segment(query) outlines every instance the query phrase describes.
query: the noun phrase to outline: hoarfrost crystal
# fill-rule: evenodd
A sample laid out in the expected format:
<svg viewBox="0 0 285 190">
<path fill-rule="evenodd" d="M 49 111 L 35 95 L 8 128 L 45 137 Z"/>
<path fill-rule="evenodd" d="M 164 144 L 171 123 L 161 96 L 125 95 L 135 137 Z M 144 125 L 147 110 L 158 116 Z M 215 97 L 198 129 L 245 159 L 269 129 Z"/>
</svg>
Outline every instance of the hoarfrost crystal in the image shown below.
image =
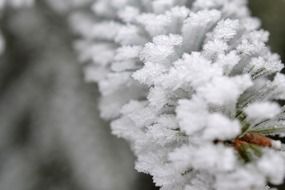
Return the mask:
<svg viewBox="0 0 285 190">
<path fill-rule="evenodd" d="M 71 20 L 75 29 L 82 37 L 76 44 L 81 61 L 85 63 L 86 80 L 98 83 L 102 95 L 100 103 L 101 117 L 110 120 L 113 133 L 128 140 L 137 158 L 136 170 L 152 175 L 154 182 L 164 190 L 187 190 L 191 189 L 220 190 L 263 190 L 268 183 L 281 184 L 285 175 L 285 160 L 280 141 L 271 139 L 272 136 L 284 136 L 285 128 L 285 110 L 277 101 L 285 99 L 285 76 L 279 72 L 284 67 L 277 55 L 272 53 L 266 45 L 268 33 L 260 29 L 259 20 L 251 17 L 245 0 L 121 0 L 97 0 L 92 7 L 95 17 L 82 13 L 75 13 Z"/>
</svg>

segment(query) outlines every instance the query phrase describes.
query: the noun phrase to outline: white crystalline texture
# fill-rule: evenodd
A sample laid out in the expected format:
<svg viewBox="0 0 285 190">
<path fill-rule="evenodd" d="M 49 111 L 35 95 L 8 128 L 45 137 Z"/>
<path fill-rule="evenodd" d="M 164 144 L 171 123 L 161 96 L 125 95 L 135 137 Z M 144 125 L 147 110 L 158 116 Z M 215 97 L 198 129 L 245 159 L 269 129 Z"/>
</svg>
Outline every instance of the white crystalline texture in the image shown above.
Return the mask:
<svg viewBox="0 0 285 190">
<path fill-rule="evenodd" d="M 138 15 L 137 22 L 142 25 L 149 34 L 150 35 L 154 37 L 154 36 L 166 34 L 168 29 L 169 26 L 170 28 L 171 23 L 171 19 L 166 15 L 157 15 L 149 13 L 147 15 L 146 13 L 139 16 Z"/>
<path fill-rule="evenodd" d="M 245 108 L 245 112 L 247 115 L 249 119 L 260 121 L 267 119 L 268 119 L 272 118 L 281 112 L 281 110 L 278 104 L 274 103 L 266 102 L 256 102 L 249 105 Z"/>
<path fill-rule="evenodd" d="M 201 11 L 197 13 L 193 13 L 189 15 L 191 16 L 185 20 L 184 25 L 182 29 L 183 41 L 183 46 L 186 52 L 197 51 L 201 48 L 203 40 L 204 40 L 206 33 L 211 29 L 209 28 L 213 27 L 220 18 L 221 17 L 221 13 L 220 12 L 216 10 L 209 11 L 205 10 L 207 11 Z"/>
<path fill-rule="evenodd" d="M 215 39 L 228 41 L 234 38 L 237 34 L 237 33 L 240 29 L 240 25 L 238 20 L 234 20 L 226 19 L 227 20 L 223 20 L 217 24 L 216 28 L 215 28 L 211 37 Z"/>
<path fill-rule="evenodd" d="M 166 36 L 160 35 L 162 36 L 158 36 L 153 39 L 153 43 L 147 43 L 141 53 L 140 58 L 145 62 L 149 62 L 163 64 L 169 64 L 171 63 L 178 58 L 179 54 L 176 52 L 178 48 L 177 47 L 181 46 L 182 40 L 181 36 L 175 35 Z"/>
<path fill-rule="evenodd" d="M 275 154 L 271 151 L 266 151 L 263 157 L 258 161 L 257 166 L 260 171 L 265 174 L 269 178 L 271 183 L 276 184 L 278 184 L 283 183 L 285 172 L 284 161 L 284 157 L 283 157 L 280 155 Z M 274 163 L 274 165 L 271 164 Z"/>
<path fill-rule="evenodd" d="M 267 48 L 268 32 L 261 30 L 259 20 L 250 16 L 246 0 L 97 0 L 92 7 L 96 20 L 89 17 L 73 17 L 74 28 L 82 36 L 77 45 L 79 56 L 85 66 L 87 80 L 97 82 L 101 93 L 100 108 L 102 117 L 110 120 L 113 134 L 126 139 L 130 144 L 137 158 L 136 170 L 152 175 L 155 183 L 163 190 L 261 190 L 268 183 L 280 184 L 285 176 L 284 169 L 284 158 L 279 150 L 283 147 L 280 141 L 272 141 L 272 148 L 265 148 L 258 144 L 254 146 L 262 155 L 246 163 L 242 160 L 236 140 L 242 137 L 242 133 L 253 132 L 265 135 L 284 135 L 285 128 L 284 117 L 284 110 L 275 100 L 285 100 L 285 76 L 279 72 L 284 68 L 279 57 Z"/>
<path fill-rule="evenodd" d="M 216 114 L 211 114 L 208 119 L 208 123 L 204 133 L 203 136 L 203 138 L 210 140 L 217 140 L 215 139 L 225 140 L 232 139 L 236 137 L 240 134 L 241 130 L 241 128 L 238 122 L 239 121 L 231 121 L 226 117 L 220 114 Z"/>
<path fill-rule="evenodd" d="M 205 116 L 206 118 L 208 114 L 208 108 L 204 101 L 202 99 L 194 98 L 191 100 L 181 100 L 179 101 L 179 105 L 177 108 L 177 118 L 178 118 L 181 130 L 185 132 L 186 134 L 191 135 L 205 127 L 207 120 L 205 120 Z"/>
<path fill-rule="evenodd" d="M 255 167 L 248 166 L 247 167 L 237 168 L 235 171 L 225 174 L 218 175 L 217 179 L 217 183 L 215 186 L 216 189 L 223 190 L 240 190 L 240 189 L 257 190 L 263 189 L 266 184 L 265 179 L 262 173 L 254 168 Z"/>
<path fill-rule="evenodd" d="M 285 99 L 285 75 L 283 74 L 278 73 L 275 77 L 273 83 L 273 84 L 276 88 L 277 97 L 275 98 L 280 99 Z"/>
<path fill-rule="evenodd" d="M 211 64 L 211 62 L 200 55 L 202 54 L 196 53 L 192 53 L 191 55 L 187 54 L 184 54 L 183 58 L 173 63 L 174 67 L 170 68 L 168 73 L 164 75 L 161 79 L 160 85 L 163 85 L 165 89 L 166 88 L 172 89 L 175 90 L 179 88 L 186 88 L 190 86 L 196 88 L 202 86 L 213 79 L 216 76 L 221 76 L 222 74 L 222 68 L 216 65 Z"/>
<path fill-rule="evenodd" d="M 199 94 L 204 97 L 206 101 L 213 104 L 222 106 L 224 105 L 236 103 L 238 97 L 242 94 L 245 89 L 252 85 L 250 78 L 246 76 L 240 76 L 238 77 L 233 78 L 225 77 L 217 77 L 215 78 L 210 82 L 204 86 L 197 89 Z"/>
<path fill-rule="evenodd" d="M 191 167 L 198 170 L 209 170 L 209 173 L 219 172 L 223 171 L 224 172 L 233 170 L 237 162 L 235 154 L 233 150 L 220 145 L 216 146 L 215 146 L 211 144 L 206 144 L 205 142 L 205 145 L 201 147 L 183 147 L 176 150 L 172 153 L 170 155 L 170 159 L 175 165 L 176 163 L 176 167 L 184 165 L 184 168 L 186 163 L 188 163 L 188 167 Z M 191 163 L 190 163 L 186 162 L 191 159 Z"/>
</svg>

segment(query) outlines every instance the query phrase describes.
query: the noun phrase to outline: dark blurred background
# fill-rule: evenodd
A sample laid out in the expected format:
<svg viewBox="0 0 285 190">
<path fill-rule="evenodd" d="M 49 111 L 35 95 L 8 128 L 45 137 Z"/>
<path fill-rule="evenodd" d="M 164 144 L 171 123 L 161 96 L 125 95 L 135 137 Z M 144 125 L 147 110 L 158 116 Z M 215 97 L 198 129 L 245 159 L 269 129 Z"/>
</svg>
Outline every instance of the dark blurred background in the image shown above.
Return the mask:
<svg viewBox="0 0 285 190">
<path fill-rule="evenodd" d="M 99 119 L 96 103 L 98 93 L 94 84 L 86 84 L 83 80 L 82 72 L 72 47 L 72 40 L 73 36 L 68 26 L 66 19 L 68 12 L 58 12 L 52 9 L 43 1 L 38 1 L 36 8 L 26 8 L 19 10 L 9 9 L 1 13 L 0 28 L 6 40 L 6 51 L 0 58 L 0 190 L 118 190 L 154 190 L 150 177 L 136 173 L 133 168 L 134 159 L 126 143 L 112 136 L 106 123 Z M 280 54 L 284 63 L 285 61 L 285 0 L 250 0 L 250 6 L 254 16 L 261 18 L 264 29 L 270 31 L 270 45 L 273 51 Z"/>
<path fill-rule="evenodd" d="M 278 53 L 282 56 L 282 61 L 285 62 L 285 0 L 249 0 L 250 7 L 253 15 L 260 18 L 262 22 L 262 27 L 270 32 L 270 40 L 269 44 L 273 51 Z"/>
</svg>

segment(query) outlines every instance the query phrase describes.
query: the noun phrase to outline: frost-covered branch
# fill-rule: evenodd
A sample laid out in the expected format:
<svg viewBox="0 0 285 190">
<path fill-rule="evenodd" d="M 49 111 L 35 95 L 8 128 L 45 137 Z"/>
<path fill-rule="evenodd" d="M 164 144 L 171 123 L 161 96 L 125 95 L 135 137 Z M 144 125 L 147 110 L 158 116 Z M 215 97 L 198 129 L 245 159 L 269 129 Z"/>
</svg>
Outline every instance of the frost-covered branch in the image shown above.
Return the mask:
<svg viewBox="0 0 285 190">
<path fill-rule="evenodd" d="M 274 135 L 284 136 L 284 108 L 278 104 L 278 100 L 285 100 L 285 76 L 279 72 L 283 67 L 278 55 L 272 53 L 266 45 L 269 33 L 261 29 L 259 20 L 251 17 L 245 0 L 137 0 L 97 0 L 92 7 L 93 14 L 75 13 L 71 22 L 81 38 L 76 44 L 81 61 L 85 63 L 86 80 L 98 83 L 102 95 L 100 104 L 101 116 L 112 121 L 111 125 L 114 134 L 129 141 L 137 157 L 136 170 L 152 175 L 154 182 L 164 190 L 203 190 L 259 190 L 264 188 L 267 183 L 281 184 L 285 175 L 285 162 L 281 142 L 270 139 Z"/>
</svg>

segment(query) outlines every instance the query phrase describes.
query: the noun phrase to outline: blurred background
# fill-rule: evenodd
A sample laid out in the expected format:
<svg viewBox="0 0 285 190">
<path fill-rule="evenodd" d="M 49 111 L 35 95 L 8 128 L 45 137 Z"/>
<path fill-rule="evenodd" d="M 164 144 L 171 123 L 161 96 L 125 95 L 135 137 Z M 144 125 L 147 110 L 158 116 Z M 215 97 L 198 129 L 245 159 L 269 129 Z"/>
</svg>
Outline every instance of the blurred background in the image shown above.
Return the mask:
<svg viewBox="0 0 285 190">
<path fill-rule="evenodd" d="M 111 135 L 108 124 L 99 119 L 98 112 L 96 107 L 98 94 L 96 85 L 85 83 L 76 55 L 72 48 L 73 36 L 66 19 L 68 12 L 62 9 L 56 10 L 45 1 L 37 1 L 36 6 L 32 8 L 15 9 L 10 8 L 0 12 L 0 27 L 6 42 L 5 53 L 0 56 L 0 190 L 116 190 L 154 190 L 151 177 L 134 172 L 133 165 L 134 159 L 126 143 Z M 253 15 L 259 17 L 262 21 L 264 29 L 270 31 L 270 45 L 273 51 L 280 54 L 284 63 L 285 61 L 285 0 L 249 0 Z M 65 0 L 61 2 L 69 2 L 72 0 Z M 280 190 L 285 189 L 285 187 L 279 187 Z"/>
</svg>

